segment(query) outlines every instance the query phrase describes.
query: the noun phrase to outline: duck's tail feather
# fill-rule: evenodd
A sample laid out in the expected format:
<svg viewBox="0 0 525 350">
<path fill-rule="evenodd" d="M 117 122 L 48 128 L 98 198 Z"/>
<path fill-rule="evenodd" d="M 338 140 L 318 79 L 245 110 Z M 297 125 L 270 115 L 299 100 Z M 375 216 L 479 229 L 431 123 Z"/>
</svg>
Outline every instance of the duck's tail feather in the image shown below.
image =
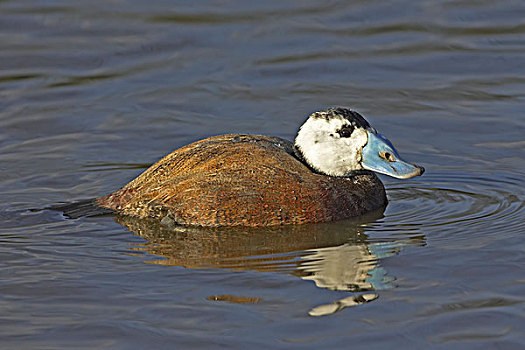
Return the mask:
<svg viewBox="0 0 525 350">
<path fill-rule="evenodd" d="M 75 219 L 83 217 L 89 217 L 105 215 L 110 214 L 115 212 L 112 210 L 100 207 L 95 204 L 95 199 L 90 199 L 88 200 L 84 200 L 71 203 L 60 204 L 52 206 L 45 208 L 45 209 L 58 211 L 62 212 L 64 216 L 71 219 Z"/>
</svg>

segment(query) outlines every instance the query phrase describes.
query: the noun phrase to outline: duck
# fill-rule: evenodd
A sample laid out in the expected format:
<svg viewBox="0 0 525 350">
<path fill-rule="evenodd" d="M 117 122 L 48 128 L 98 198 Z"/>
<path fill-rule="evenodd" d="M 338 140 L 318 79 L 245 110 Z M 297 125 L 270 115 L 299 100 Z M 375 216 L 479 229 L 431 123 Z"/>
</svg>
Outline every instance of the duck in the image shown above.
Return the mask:
<svg viewBox="0 0 525 350">
<path fill-rule="evenodd" d="M 293 142 L 277 137 L 247 134 L 231 134 L 208 137 L 177 149 L 158 161 L 129 183 L 114 192 L 94 200 L 95 206 L 127 216 L 159 219 L 162 224 L 173 225 L 212 227 L 229 226 L 269 226 L 327 222 L 356 217 L 384 208 L 388 204 L 385 188 L 376 173 L 385 174 L 396 178 L 405 179 L 424 174 L 423 167 L 404 161 L 389 140 L 373 128 L 360 113 L 345 107 L 331 107 L 311 114 L 299 129 Z"/>
</svg>

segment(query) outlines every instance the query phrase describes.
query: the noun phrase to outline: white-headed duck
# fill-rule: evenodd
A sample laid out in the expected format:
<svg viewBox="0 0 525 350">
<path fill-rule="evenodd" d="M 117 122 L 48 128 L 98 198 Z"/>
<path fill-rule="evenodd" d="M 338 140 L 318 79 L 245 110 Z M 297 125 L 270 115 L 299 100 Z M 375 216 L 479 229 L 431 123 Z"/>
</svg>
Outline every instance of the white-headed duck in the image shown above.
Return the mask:
<svg viewBox="0 0 525 350">
<path fill-rule="evenodd" d="M 124 215 L 158 218 L 162 221 L 184 225 L 217 226 L 263 226 L 332 221 L 361 215 L 386 206 L 387 202 L 384 186 L 374 172 L 385 174 L 399 178 L 408 178 L 423 174 L 424 168 L 403 161 L 389 140 L 380 134 L 357 112 L 344 108 L 331 108 L 311 114 L 300 128 L 294 143 L 280 138 L 255 135 L 235 134 L 210 137 L 180 148 L 163 158 L 121 189 L 95 200 L 96 205 Z"/>
</svg>

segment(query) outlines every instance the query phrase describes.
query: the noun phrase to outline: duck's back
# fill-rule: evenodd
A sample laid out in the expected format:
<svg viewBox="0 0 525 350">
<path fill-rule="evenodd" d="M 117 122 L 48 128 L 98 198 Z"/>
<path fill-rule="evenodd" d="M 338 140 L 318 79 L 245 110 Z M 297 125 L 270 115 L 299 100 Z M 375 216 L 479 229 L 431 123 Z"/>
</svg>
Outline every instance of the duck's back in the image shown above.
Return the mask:
<svg viewBox="0 0 525 350">
<path fill-rule="evenodd" d="M 331 221 L 361 215 L 384 206 L 387 202 L 384 188 L 377 176 L 371 173 L 345 178 L 328 176 L 315 173 L 294 156 L 293 145 L 284 139 L 253 135 L 221 135 L 202 140 L 176 150 L 159 161 L 120 190 L 96 200 L 97 205 L 114 210 L 122 214 L 144 217 L 168 218 L 179 224 L 210 226 L 262 226 Z"/>
</svg>

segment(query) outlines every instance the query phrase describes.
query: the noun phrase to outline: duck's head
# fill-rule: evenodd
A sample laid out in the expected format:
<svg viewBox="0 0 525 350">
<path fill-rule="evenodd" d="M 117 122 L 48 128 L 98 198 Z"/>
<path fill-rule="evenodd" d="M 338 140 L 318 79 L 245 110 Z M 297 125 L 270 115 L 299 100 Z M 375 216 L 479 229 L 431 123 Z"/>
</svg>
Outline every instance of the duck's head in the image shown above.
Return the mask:
<svg viewBox="0 0 525 350">
<path fill-rule="evenodd" d="M 423 174 L 424 168 L 414 164 L 408 163 L 401 159 L 398 153 L 392 144 L 387 138 L 380 134 L 357 112 L 344 108 L 329 108 L 329 109 L 313 113 L 300 128 L 295 140 L 295 148 L 310 167 L 321 173 L 332 176 L 347 176 L 356 171 L 363 170 L 368 170 L 404 179 L 409 178 Z"/>
</svg>

